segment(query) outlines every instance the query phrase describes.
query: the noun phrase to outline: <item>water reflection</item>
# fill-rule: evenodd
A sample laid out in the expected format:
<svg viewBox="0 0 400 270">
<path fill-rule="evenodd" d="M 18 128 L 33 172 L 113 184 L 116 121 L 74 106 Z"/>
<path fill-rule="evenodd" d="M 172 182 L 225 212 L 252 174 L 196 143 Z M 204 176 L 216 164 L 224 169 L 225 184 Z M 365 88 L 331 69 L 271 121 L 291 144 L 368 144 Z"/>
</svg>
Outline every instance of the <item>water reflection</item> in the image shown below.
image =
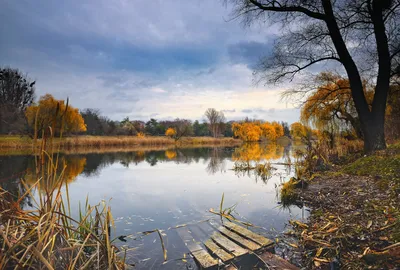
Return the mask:
<svg viewBox="0 0 400 270">
<path fill-rule="evenodd" d="M 207 173 L 210 174 L 214 174 L 218 172 L 221 172 L 225 170 L 226 163 L 225 160 L 224 153 L 223 149 L 219 148 L 213 148 L 210 154 L 210 158 L 208 164 L 206 168 Z"/>
<path fill-rule="evenodd" d="M 29 161 L 30 157 L 24 156 L 18 156 L 0 156 L 0 187 L 9 192 L 11 196 L 17 198 L 19 194 L 25 194 L 26 190 L 25 186 L 18 180 L 24 176 L 29 166 Z M 26 204 L 31 206 L 31 197 L 25 197 L 20 203 L 21 208 Z"/>
<path fill-rule="evenodd" d="M 206 210 L 220 206 L 221 195 L 225 193 L 225 205 L 238 205 L 236 211 L 251 223 L 268 228 L 267 236 L 273 239 L 284 230 L 286 220 L 296 215 L 301 216 L 301 211 L 295 208 L 279 209 L 279 198 L 277 194 L 280 184 L 289 178 L 283 164 L 292 157 L 290 148 L 278 145 L 245 144 L 239 147 L 192 148 L 188 149 L 172 148 L 167 150 L 71 154 L 60 154 L 57 166 L 64 169 L 63 173 L 69 185 L 69 193 L 71 197 L 71 209 L 79 209 L 79 202 L 84 202 L 88 195 L 91 205 L 96 204 L 103 200 L 109 200 L 116 222 L 116 235 L 126 235 L 137 232 L 158 229 L 164 230 L 168 236 L 167 250 L 171 259 L 181 258 L 186 249 L 181 240 L 174 236 L 174 231 L 167 228 L 215 217 Z M 23 177 L 30 185 L 36 179 L 35 156 L 2 156 L 0 160 L 0 186 L 17 194 L 22 190 L 18 180 Z M 138 248 L 134 253 L 134 263 L 144 259 L 151 265 L 162 265 L 162 257 L 157 240 L 150 236 L 123 244 Z M 232 170 L 237 162 L 252 165 L 256 170 L 238 173 Z M 54 182 L 48 181 L 40 184 L 54 187 Z M 138 268 L 146 269 L 150 266 L 138 264 Z M 271 170 L 268 164 L 277 168 Z M 171 269 L 177 269 L 171 264 Z M 30 202 L 24 202 L 26 206 Z"/>
<path fill-rule="evenodd" d="M 42 170 L 38 170 L 36 165 L 39 161 L 35 157 L 28 159 L 28 167 L 24 176 L 22 177 L 28 185 L 34 185 L 39 178 L 40 180 L 37 187 L 41 190 L 45 190 L 47 186 L 48 190 L 56 189 L 60 182 L 58 179 L 63 179 L 62 183 L 65 184 L 69 183 L 75 180 L 77 176 L 81 174 L 84 170 L 86 163 L 86 157 L 77 155 L 71 155 L 69 156 L 64 156 L 54 157 L 52 162 L 44 162 L 42 165 Z M 51 167 L 57 167 L 56 174 L 52 177 L 47 177 L 46 172 L 51 171 Z"/>
<path fill-rule="evenodd" d="M 177 164 L 184 164 L 199 163 L 201 160 L 205 165 L 205 171 L 209 174 L 214 174 L 226 171 L 226 165 L 227 160 L 249 164 L 255 162 L 256 166 L 260 161 L 277 160 L 289 155 L 289 148 L 276 144 L 266 144 L 248 143 L 236 148 L 223 147 L 205 148 L 193 148 L 185 149 L 179 148 L 162 151 L 140 151 L 126 152 L 82 154 L 78 154 L 68 155 L 60 154 L 58 158 L 54 158 L 53 165 L 58 167 L 57 174 L 58 178 L 62 173 L 65 179 L 64 183 L 71 183 L 79 174 L 88 177 L 99 176 L 102 169 L 112 165 L 118 163 L 127 168 L 138 165 L 140 163 L 145 162 L 152 166 L 156 166 L 160 162 L 173 162 Z M 11 190 L 16 194 L 21 189 L 17 180 L 23 178 L 28 184 L 32 184 L 43 175 L 37 175 L 35 156 L 2 156 L 0 159 L 0 176 L 1 184 L 4 189 Z M 258 173 L 253 175 L 256 179 L 261 178 L 264 182 L 271 177 L 267 168 L 260 166 L 257 171 Z M 53 188 L 54 181 L 49 180 L 45 177 L 41 177 L 44 179 L 41 184 Z M 245 175 L 250 176 L 250 171 L 242 170 L 236 174 L 241 177 Z M 45 170 L 49 164 L 45 164 Z"/>
<path fill-rule="evenodd" d="M 251 143 L 247 143 L 237 148 L 236 148 L 232 156 L 233 160 L 247 163 L 254 162 L 258 162 L 268 160 L 274 160 L 282 158 L 286 152 L 284 146 L 277 144 L 265 144 Z"/>
</svg>

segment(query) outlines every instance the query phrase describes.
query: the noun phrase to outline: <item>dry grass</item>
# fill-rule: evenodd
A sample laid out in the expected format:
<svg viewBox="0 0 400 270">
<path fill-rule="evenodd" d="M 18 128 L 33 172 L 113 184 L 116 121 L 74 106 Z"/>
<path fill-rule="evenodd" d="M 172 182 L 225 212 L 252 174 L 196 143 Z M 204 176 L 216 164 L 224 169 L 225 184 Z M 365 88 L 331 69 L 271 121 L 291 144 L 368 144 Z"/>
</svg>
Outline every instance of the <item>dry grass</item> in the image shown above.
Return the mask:
<svg viewBox="0 0 400 270">
<path fill-rule="evenodd" d="M 91 206 L 87 204 L 81 213 L 78 220 L 71 218 L 68 199 L 63 197 L 61 190 L 61 182 L 58 188 L 40 193 L 39 199 L 31 210 L 22 210 L 19 203 L 26 197 L 32 196 L 32 192 L 38 183 L 32 186 L 24 185 L 27 191 L 22 196 L 15 198 L 6 191 L 0 189 L 0 220 L 1 224 L 0 229 L 0 269 L 9 269 L 13 268 L 32 269 L 124 269 L 124 261 L 117 256 L 118 251 L 110 237 L 110 227 L 113 221 L 109 207 L 103 205 Z"/>
<path fill-rule="evenodd" d="M 52 137 L 45 139 L 29 147 L 38 149 L 38 154 L 35 158 L 35 178 L 32 185 L 20 180 L 20 194 L 12 194 L 0 187 L 0 269 L 125 269 L 124 259 L 118 256 L 119 251 L 111 238 L 111 229 L 114 223 L 110 208 L 104 203 L 94 206 L 88 205 L 88 197 L 84 207 L 79 209 L 79 218 L 73 218 L 70 205 L 68 185 L 65 173 L 67 164 L 60 164 L 54 141 L 62 142 L 62 131 L 58 140 Z M 27 143 L 27 139 L 18 137 L 1 137 L 3 145 L 14 146 Z M 24 202 L 31 202 L 28 209 L 24 206 Z M 45 183 L 55 183 L 49 186 Z"/>
<path fill-rule="evenodd" d="M 70 137 L 59 139 L 54 139 L 53 144 L 55 148 L 65 149 L 92 148 L 100 149 L 98 148 L 124 147 L 122 148 L 128 147 L 135 148 L 133 147 L 154 146 L 184 146 L 199 145 L 206 146 L 204 145 L 212 146 L 217 145 L 232 146 L 242 144 L 241 140 L 230 138 L 193 137 L 185 137 L 178 141 L 168 137 L 145 137 L 123 136 L 78 136 L 74 137 Z M 32 149 L 33 141 L 29 137 L 11 136 L 0 136 L 0 151 L 6 151 L 6 149 Z M 38 145 L 41 145 L 41 140 L 38 140 Z"/>
</svg>

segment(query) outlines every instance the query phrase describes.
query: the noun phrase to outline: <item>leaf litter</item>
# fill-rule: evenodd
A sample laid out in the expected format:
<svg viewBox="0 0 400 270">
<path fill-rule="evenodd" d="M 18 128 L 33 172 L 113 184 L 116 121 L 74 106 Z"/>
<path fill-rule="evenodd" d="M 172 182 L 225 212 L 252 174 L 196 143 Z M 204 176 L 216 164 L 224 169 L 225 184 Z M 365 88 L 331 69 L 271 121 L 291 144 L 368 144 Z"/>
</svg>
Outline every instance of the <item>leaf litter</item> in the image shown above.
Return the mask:
<svg viewBox="0 0 400 270">
<path fill-rule="evenodd" d="M 307 269 L 396 269 L 400 264 L 400 197 L 395 188 L 395 183 L 389 182 L 387 188 L 381 189 L 379 178 L 366 176 L 358 176 L 332 173 L 324 176 L 319 176 L 312 180 L 307 189 L 295 189 L 300 200 L 312 209 L 310 217 L 307 223 L 294 220 L 290 222 L 299 241 L 299 248 L 303 253 L 304 263 Z"/>
</svg>

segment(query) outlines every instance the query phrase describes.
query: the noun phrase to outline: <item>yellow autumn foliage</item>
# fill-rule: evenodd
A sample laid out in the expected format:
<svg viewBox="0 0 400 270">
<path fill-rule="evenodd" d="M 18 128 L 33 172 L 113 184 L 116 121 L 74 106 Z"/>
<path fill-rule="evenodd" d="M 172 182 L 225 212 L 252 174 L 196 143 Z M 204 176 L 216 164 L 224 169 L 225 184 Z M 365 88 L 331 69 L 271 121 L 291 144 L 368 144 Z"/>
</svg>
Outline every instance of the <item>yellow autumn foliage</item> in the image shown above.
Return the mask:
<svg viewBox="0 0 400 270">
<path fill-rule="evenodd" d="M 27 119 L 28 125 L 35 129 L 35 120 L 37 115 L 36 127 L 39 132 L 46 130 L 50 127 L 52 128 L 53 132 L 59 132 L 62 127 L 65 132 L 79 132 L 86 131 L 86 126 L 82 117 L 78 110 L 69 105 L 67 106 L 63 100 L 56 100 L 51 94 L 46 94 L 40 98 L 39 103 L 36 105 L 29 106 L 26 110 L 25 114 Z"/>
<path fill-rule="evenodd" d="M 268 144 L 250 143 L 246 143 L 235 149 L 234 153 L 232 154 L 232 158 L 234 161 L 238 161 L 242 162 L 249 163 L 253 161 L 258 162 L 265 160 L 278 159 L 283 157 L 284 151 L 284 147 L 280 145 L 273 143 Z"/>
<path fill-rule="evenodd" d="M 295 122 L 290 125 L 290 132 L 291 136 L 295 139 L 299 139 L 304 138 L 308 135 L 307 134 L 308 127 L 299 122 Z"/>
<path fill-rule="evenodd" d="M 259 141 L 263 139 L 270 141 L 274 141 L 278 138 L 284 136 L 284 131 L 282 125 L 276 122 L 268 122 L 255 121 L 251 122 L 236 122 L 232 124 L 232 129 L 235 137 L 237 137 L 245 141 L 250 142 Z"/>
<path fill-rule="evenodd" d="M 176 131 L 175 129 L 170 127 L 170 128 L 167 129 L 165 133 L 166 136 L 171 137 L 175 136 L 176 135 Z"/>
<path fill-rule="evenodd" d="M 166 150 L 165 153 L 166 158 L 168 159 L 172 159 L 176 158 L 177 154 L 177 152 L 172 150 Z"/>
<path fill-rule="evenodd" d="M 33 185 L 40 178 L 41 178 L 40 182 L 38 186 L 42 190 L 50 190 L 56 188 L 59 183 L 58 178 L 62 176 L 63 181 L 62 184 L 70 183 L 74 181 L 78 175 L 82 173 L 85 167 L 86 163 L 86 158 L 79 156 L 61 156 L 57 159 L 54 159 L 53 163 L 59 162 L 56 164 L 49 162 L 44 162 L 44 172 L 51 171 L 57 165 L 57 170 L 55 177 L 48 177 L 40 175 L 36 175 L 36 169 L 34 163 L 30 164 L 26 174 L 25 173 L 24 179 L 28 184 Z M 50 166 L 53 168 L 48 168 Z"/>
<path fill-rule="evenodd" d="M 341 126 L 352 126 L 356 132 L 361 133 L 360 128 L 357 111 L 353 100 L 349 80 L 338 75 L 328 72 L 323 72 L 317 76 L 317 81 L 322 84 L 313 92 L 308 96 L 301 109 L 301 122 L 313 125 L 320 130 L 339 131 Z M 363 89 L 366 100 L 369 105 L 373 103 L 374 92 L 365 80 Z"/>
</svg>

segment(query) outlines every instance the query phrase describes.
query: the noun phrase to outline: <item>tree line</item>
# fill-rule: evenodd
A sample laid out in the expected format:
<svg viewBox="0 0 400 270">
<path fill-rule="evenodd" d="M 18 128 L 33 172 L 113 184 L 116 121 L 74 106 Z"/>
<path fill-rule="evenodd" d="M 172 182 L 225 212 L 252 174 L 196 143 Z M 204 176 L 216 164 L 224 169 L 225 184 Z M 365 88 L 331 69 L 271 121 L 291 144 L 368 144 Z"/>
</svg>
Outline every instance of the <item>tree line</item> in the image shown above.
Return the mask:
<svg viewBox="0 0 400 270">
<path fill-rule="evenodd" d="M 15 134 L 32 136 L 36 134 L 40 137 L 48 133 L 59 134 L 62 130 L 66 136 L 73 134 L 79 135 L 108 136 L 118 135 L 135 136 L 170 136 L 177 140 L 184 136 L 238 137 L 244 140 L 255 140 L 244 134 L 246 130 L 238 131 L 238 126 L 263 121 L 246 119 L 239 122 L 227 121 L 222 111 L 211 108 L 207 109 L 204 114 L 205 121 L 177 118 L 173 120 L 158 120 L 152 117 L 149 121 L 132 120 L 128 116 L 120 121 L 112 120 L 101 114 L 100 110 L 91 108 L 79 110 L 71 105 L 68 100 L 57 100 L 50 94 L 43 95 L 35 103 L 35 81 L 30 80 L 27 76 L 17 69 L 7 68 L 0 68 L 0 134 Z M 278 126 L 288 128 L 288 124 L 283 122 Z"/>
<path fill-rule="evenodd" d="M 296 137 L 312 136 L 316 137 L 317 132 L 310 127 L 314 126 L 334 147 L 334 137 L 340 136 L 350 139 L 364 139 L 364 134 L 354 101 L 351 97 L 351 86 L 348 79 L 333 72 L 322 72 L 312 80 L 308 80 L 300 89 L 286 91 L 285 95 L 290 98 L 299 97 L 301 112 L 300 118 L 301 122 L 295 123 L 290 126 L 285 122 L 267 122 L 260 120 L 247 118 L 241 121 L 226 121 L 224 113 L 213 108 L 207 109 L 204 114 L 205 120 L 201 122 L 179 118 L 172 120 L 159 120 L 152 118 L 148 121 L 132 120 L 126 117 L 120 121 L 115 121 L 103 116 L 99 110 L 88 108 L 80 111 L 70 105 L 68 101 L 57 100 L 49 94 L 43 95 L 35 104 L 35 83 L 16 69 L 5 68 L 0 70 L 0 93 L 1 97 L 0 118 L 0 134 L 27 134 L 32 136 L 34 133 L 40 136 L 48 132 L 58 133 L 61 129 L 67 134 L 102 136 L 122 135 L 131 136 L 168 136 L 178 140 L 184 136 L 236 137 L 246 141 L 275 140 L 281 136 Z M 391 84 L 385 114 L 385 128 L 386 138 L 392 141 L 400 137 L 400 84 Z M 373 85 L 365 79 L 363 90 L 368 102 L 372 108 L 374 92 Z"/>
</svg>

